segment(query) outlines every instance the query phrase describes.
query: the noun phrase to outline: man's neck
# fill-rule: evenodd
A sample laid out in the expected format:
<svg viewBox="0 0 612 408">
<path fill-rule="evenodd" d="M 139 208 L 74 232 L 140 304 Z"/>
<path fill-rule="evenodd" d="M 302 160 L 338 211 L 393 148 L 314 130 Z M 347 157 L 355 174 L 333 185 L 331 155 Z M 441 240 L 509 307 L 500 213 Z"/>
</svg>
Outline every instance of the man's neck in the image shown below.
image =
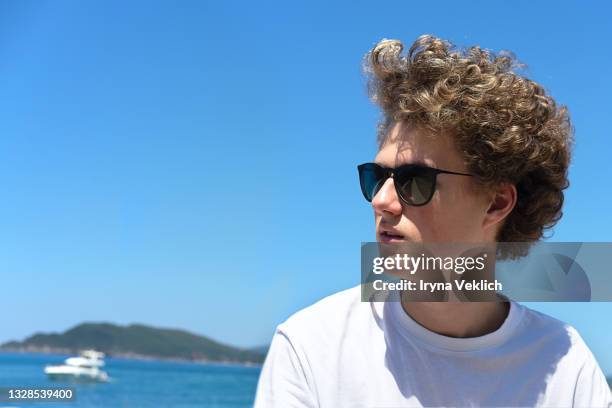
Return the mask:
<svg viewBox="0 0 612 408">
<path fill-rule="evenodd" d="M 415 321 L 429 330 L 445 336 L 461 338 L 482 336 L 495 331 L 502 325 L 509 313 L 510 306 L 509 302 L 412 302 L 402 301 L 403 310 Z"/>
</svg>

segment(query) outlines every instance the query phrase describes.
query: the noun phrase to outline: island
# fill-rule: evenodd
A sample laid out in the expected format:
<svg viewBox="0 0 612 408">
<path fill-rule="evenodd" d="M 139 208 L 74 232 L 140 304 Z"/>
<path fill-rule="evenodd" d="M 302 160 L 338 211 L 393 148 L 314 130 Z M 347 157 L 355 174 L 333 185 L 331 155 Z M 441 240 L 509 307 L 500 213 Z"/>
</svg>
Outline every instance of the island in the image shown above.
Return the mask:
<svg viewBox="0 0 612 408">
<path fill-rule="evenodd" d="M 62 333 L 37 333 L 21 341 L 10 341 L 0 345 L 0 350 L 8 351 L 41 352 L 72 354 L 84 349 L 94 349 L 103 352 L 112 357 L 175 360 L 184 360 L 198 362 L 234 363 L 238 364 L 259 365 L 263 362 L 267 348 L 262 346 L 251 349 L 243 349 L 220 343 L 205 336 L 195 334 L 184 330 L 153 327 L 141 324 L 133 324 L 125 326 L 108 323 L 94 323 L 86 322 L 71 328 Z"/>
</svg>

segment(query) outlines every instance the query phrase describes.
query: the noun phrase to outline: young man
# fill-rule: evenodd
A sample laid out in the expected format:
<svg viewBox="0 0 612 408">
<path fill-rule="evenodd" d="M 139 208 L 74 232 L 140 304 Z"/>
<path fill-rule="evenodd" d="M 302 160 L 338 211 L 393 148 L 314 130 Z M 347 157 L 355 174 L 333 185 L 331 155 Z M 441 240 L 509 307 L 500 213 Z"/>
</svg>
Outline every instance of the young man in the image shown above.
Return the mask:
<svg viewBox="0 0 612 408">
<path fill-rule="evenodd" d="M 368 53 L 365 62 L 374 101 L 380 105 L 384 118 L 379 129 L 379 150 L 373 165 L 359 166 L 362 188 L 374 211 L 377 241 L 382 242 L 442 243 L 463 242 L 516 242 L 535 241 L 560 218 L 569 162 L 572 131 L 566 108 L 557 106 L 541 86 L 513 72 L 514 60 L 508 55 L 495 56 L 478 47 L 456 52 L 449 43 L 431 36 L 421 36 L 403 57 L 400 41 L 384 40 Z M 564 323 L 513 302 L 361 302 L 360 286 L 328 297 L 292 316 L 277 328 L 260 377 L 255 407 L 329 407 L 498 406 L 597 407 L 612 406 L 610 391 L 594 357 L 576 330 Z M 415 174 L 390 177 L 387 170 L 400 168 Z M 417 175 L 422 184 L 412 184 Z"/>
</svg>

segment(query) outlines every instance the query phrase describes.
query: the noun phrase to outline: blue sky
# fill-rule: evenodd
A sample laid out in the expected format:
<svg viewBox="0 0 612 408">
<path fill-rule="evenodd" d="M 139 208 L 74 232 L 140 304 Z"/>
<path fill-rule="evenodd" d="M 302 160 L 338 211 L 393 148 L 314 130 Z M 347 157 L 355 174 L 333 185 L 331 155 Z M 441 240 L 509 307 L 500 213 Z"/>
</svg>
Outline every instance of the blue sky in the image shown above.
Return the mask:
<svg viewBox="0 0 612 408">
<path fill-rule="evenodd" d="M 83 321 L 133 322 L 183 328 L 241 347 L 267 343 L 275 326 L 294 312 L 324 296 L 359 283 L 359 242 L 374 240 L 371 209 L 360 195 L 355 166 L 374 157 L 377 110 L 368 100 L 360 67 L 361 57 L 381 38 L 398 38 L 409 44 L 421 34 L 431 33 L 463 46 L 477 44 L 494 50 L 509 49 L 528 65 L 525 74 L 545 86 L 560 103 L 569 105 L 576 131 L 576 146 L 564 216 L 551 241 L 612 241 L 612 229 L 608 130 L 611 56 L 604 47 L 611 36 L 608 5 L 546 2 L 465 3 L 385 2 L 290 2 L 16 1 L 0 3 L 0 271 L 2 281 L 0 341 L 23 338 L 35 331 L 60 331 Z M 607 372 L 612 373 L 611 303 L 591 304 L 529 304 L 577 327 Z"/>
</svg>

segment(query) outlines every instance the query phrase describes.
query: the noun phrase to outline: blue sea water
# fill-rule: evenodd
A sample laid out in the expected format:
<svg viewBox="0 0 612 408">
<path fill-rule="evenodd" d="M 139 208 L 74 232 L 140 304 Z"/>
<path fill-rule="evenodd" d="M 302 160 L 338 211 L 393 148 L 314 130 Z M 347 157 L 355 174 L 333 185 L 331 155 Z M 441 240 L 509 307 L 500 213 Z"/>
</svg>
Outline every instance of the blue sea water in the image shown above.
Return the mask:
<svg viewBox="0 0 612 408">
<path fill-rule="evenodd" d="M 204 364 L 181 362 L 131 360 L 107 357 L 104 369 L 112 379 L 107 383 L 79 383 L 52 381 L 47 378 L 43 371 L 45 364 L 61 364 L 69 356 L 54 354 L 20 353 L 0 353 L 0 387 L 72 387 L 75 391 L 75 401 L 67 402 L 42 402 L 30 403 L 0 402 L 0 407 L 79 408 L 102 407 L 116 408 L 163 407 L 189 408 L 196 407 L 229 408 L 252 407 L 260 368 L 236 365 Z"/>
</svg>

